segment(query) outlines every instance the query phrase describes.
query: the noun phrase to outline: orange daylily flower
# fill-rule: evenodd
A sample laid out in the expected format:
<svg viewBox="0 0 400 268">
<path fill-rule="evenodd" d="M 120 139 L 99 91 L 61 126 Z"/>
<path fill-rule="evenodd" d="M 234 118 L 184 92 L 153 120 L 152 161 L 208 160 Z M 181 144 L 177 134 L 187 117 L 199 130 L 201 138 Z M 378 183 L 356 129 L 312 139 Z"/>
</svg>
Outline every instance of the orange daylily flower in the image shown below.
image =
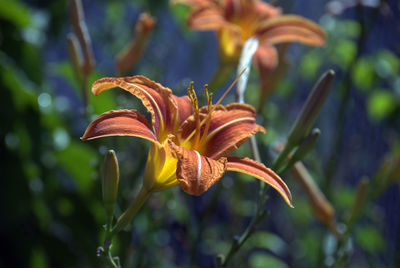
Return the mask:
<svg viewBox="0 0 400 268">
<path fill-rule="evenodd" d="M 149 192 L 156 192 L 180 184 L 183 190 L 192 195 L 199 195 L 206 191 L 223 176 L 226 171 L 235 171 L 248 174 L 267 183 L 277 190 L 291 207 L 291 195 L 289 189 L 281 178 L 270 169 L 262 164 L 247 158 L 241 158 L 228 155 L 258 131 L 265 132 L 263 127 L 255 123 L 255 110 L 251 105 L 235 103 L 224 106 L 219 104 L 222 98 L 215 104 L 212 104 L 212 95 L 208 95 L 207 86 L 205 92 L 208 102 L 206 106 L 199 108 L 198 101 L 192 85 L 188 90 L 188 96 L 178 97 L 172 94 L 171 90 L 143 76 L 134 76 L 117 78 L 102 78 L 93 83 L 92 92 L 97 95 L 104 91 L 115 87 L 119 87 L 138 97 L 151 114 L 152 122 L 152 128 L 145 117 L 135 110 L 117 110 L 106 112 L 90 123 L 82 138 L 86 140 L 109 136 L 134 136 L 149 140 L 151 144 L 144 175 L 143 187 Z"/>
<path fill-rule="evenodd" d="M 268 76 L 271 71 L 275 69 L 278 63 L 278 53 L 276 49 L 273 45 L 281 43 L 298 42 L 309 45 L 318 46 L 324 45 L 325 41 L 325 32 L 315 23 L 298 15 L 281 15 L 281 9 L 259 0 L 174 0 L 173 3 L 182 3 L 191 6 L 191 12 L 188 17 L 188 24 L 190 28 L 197 30 L 214 30 L 219 40 L 219 47 L 221 66 L 221 71 L 225 65 L 237 65 L 244 43 L 251 37 L 256 36 L 259 40 L 259 46 L 253 57 L 255 65 L 259 71 L 261 81 L 267 80 Z"/>
</svg>

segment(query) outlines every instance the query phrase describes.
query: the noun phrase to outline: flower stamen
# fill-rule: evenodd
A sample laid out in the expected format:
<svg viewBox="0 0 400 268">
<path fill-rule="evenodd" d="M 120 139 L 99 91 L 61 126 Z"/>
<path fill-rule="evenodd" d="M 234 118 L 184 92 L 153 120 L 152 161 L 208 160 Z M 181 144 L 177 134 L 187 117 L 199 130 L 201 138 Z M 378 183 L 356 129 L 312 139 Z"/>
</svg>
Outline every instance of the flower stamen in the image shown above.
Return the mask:
<svg viewBox="0 0 400 268">
<path fill-rule="evenodd" d="M 195 145 L 198 144 L 200 137 L 200 127 L 201 129 L 200 120 L 199 107 L 198 103 L 198 99 L 193 86 L 194 82 L 193 81 L 190 83 L 190 87 L 187 90 L 188 95 L 192 103 L 192 105 L 194 109 L 194 114 L 196 125 L 196 127 L 193 133 L 194 134 L 196 134 L 194 143 Z"/>
<path fill-rule="evenodd" d="M 191 82 L 190 86 L 187 90 L 189 96 L 195 109 L 195 111 L 196 129 L 191 132 L 188 136 L 183 142 L 182 144 L 184 144 L 192 138 L 196 133 L 200 133 L 200 129 L 203 124 L 211 120 L 211 115 L 226 96 L 237 82 L 244 72 L 245 72 L 246 68 L 245 67 L 232 83 L 220 98 L 215 105 L 212 105 L 211 98 L 207 97 L 207 101 L 209 104 L 208 113 L 206 117 L 199 123 L 199 112 L 197 98 L 194 91 L 193 86 L 193 82 Z M 197 145 L 199 145 L 198 141 L 199 134 L 197 134 L 196 137 L 193 148 L 197 148 Z M 212 98 L 212 94 L 208 94 L 208 84 L 206 88 L 205 86 L 205 90 L 207 90 L 206 96 L 211 96 Z M 197 106 L 193 104 L 196 100 Z M 193 93 L 196 98 L 194 99 L 192 95 Z M 206 135 L 206 131 L 204 135 L 205 137 Z"/>
<path fill-rule="evenodd" d="M 203 144 L 207 136 L 210 125 L 211 120 L 211 116 L 207 116 L 208 120 L 206 120 L 206 123 L 205 128 L 203 132 L 203 134 L 199 142 L 198 146 L 201 147 Z M 205 97 L 206 95 L 208 108 L 207 111 L 207 112 L 209 115 L 212 109 L 212 99 L 213 93 L 209 94 L 208 91 L 208 84 L 205 84 L 204 87 Z"/>
</svg>

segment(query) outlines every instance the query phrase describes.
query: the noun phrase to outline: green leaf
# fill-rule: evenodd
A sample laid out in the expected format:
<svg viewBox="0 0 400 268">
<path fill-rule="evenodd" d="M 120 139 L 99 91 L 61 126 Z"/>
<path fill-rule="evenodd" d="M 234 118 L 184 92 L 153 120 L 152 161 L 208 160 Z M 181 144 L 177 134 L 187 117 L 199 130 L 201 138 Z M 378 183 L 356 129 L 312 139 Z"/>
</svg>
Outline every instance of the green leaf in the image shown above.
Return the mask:
<svg viewBox="0 0 400 268">
<path fill-rule="evenodd" d="M 383 50 L 378 53 L 377 53 L 375 61 L 375 69 L 378 75 L 383 78 L 387 78 L 391 77 L 394 78 L 398 76 L 399 75 L 400 65 L 400 61 L 398 57 L 393 53 L 387 50 Z"/>
<path fill-rule="evenodd" d="M 381 234 L 376 228 L 370 227 L 360 227 L 358 228 L 357 228 L 355 233 L 356 239 L 359 245 L 365 250 L 371 252 L 375 252 L 384 250 L 385 242 Z"/>
<path fill-rule="evenodd" d="M 70 215 L 74 212 L 74 205 L 71 201 L 70 199 L 65 198 L 61 197 L 57 202 L 57 211 L 62 215 L 65 217 L 66 217 Z"/>
<path fill-rule="evenodd" d="M 335 206 L 338 210 L 348 210 L 349 207 L 351 207 L 354 201 L 354 194 L 355 194 L 354 190 L 353 190 L 349 188 L 345 188 L 341 187 L 342 188 L 337 188 L 337 190 L 332 194 L 334 194 L 333 199 Z"/>
<path fill-rule="evenodd" d="M 4 84 L 7 89 L 11 91 L 12 96 L 12 100 L 18 111 L 24 110 L 27 106 L 37 108 L 36 94 L 33 87 L 33 84 L 26 76 L 14 63 L 8 56 L 4 54 L 0 51 L 0 77 Z"/>
<path fill-rule="evenodd" d="M 300 69 L 301 75 L 306 78 L 309 79 L 315 78 L 315 76 L 317 72 L 321 65 L 322 61 L 321 55 L 318 54 L 316 50 L 313 50 L 305 55 L 303 58 Z"/>
<path fill-rule="evenodd" d="M 106 14 L 106 21 L 108 25 L 114 25 L 119 22 L 121 21 L 121 15 L 124 14 L 125 10 L 124 3 L 120 1 L 112 1 L 110 2 L 109 2 L 106 9 L 105 8 Z"/>
<path fill-rule="evenodd" d="M 332 61 L 339 65 L 340 67 L 345 68 L 348 66 L 355 56 L 356 54 L 356 46 L 354 42 L 349 40 L 343 39 L 339 39 L 341 40 L 337 40 L 337 45 L 333 48 Z"/>
<path fill-rule="evenodd" d="M 394 94 L 392 92 L 385 90 L 380 90 L 375 92 L 369 96 L 367 107 L 370 118 L 375 121 L 378 121 L 383 119 L 391 113 L 396 107 L 396 102 Z"/>
<path fill-rule="evenodd" d="M 95 174 L 95 170 L 93 166 L 93 161 L 97 161 L 97 156 L 93 150 L 87 145 L 82 142 L 78 141 L 73 141 L 70 145 L 63 150 L 56 152 L 56 158 L 59 164 L 63 167 L 66 172 L 70 174 L 75 181 L 77 185 L 79 190 L 85 193 L 90 189 L 93 183 L 93 175 Z"/>
<path fill-rule="evenodd" d="M 361 31 L 361 28 L 359 23 L 353 20 L 343 20 L 339 22 L 338 29 L 337 29 L 343 36 L 351 38 L 357 38 L 359 35 Z"/>
<path fill-rule="evenodd" d="M 57 75 L 62 78 L 66 80 L 73 88 L 78 96 L 82 97 L 81 91 L 78 79 L 77 79 L 72 66 L 69 61 L 62 61 L 64 62 L 60 62 L 51 64 L 50 69 L 53 73 L 53 75 Z"/>
<path fill-rule="evenodd" d="M 17 135 L 19 143 L 18 144 L 19 151 L 21 155 L 22 156 L 27 157 L 31 154 L 32 148 L 32 142 L 31 137 L 26 127 L 23 123 L 21 125 L 21 122 L 17 122 L 15 126 L 15 134 Z"/>
<path fill-rule="evenodd" d="M 257 232 L 249 239 L 251 239 L 248 243 L 252 245 L 252 247 L 258 247 L 267 249 L 271 250 L 274 254 L 281 255 L 283 255 L 286 250 L 288 246 L 280 237 L 275 234 L 267 232 Z"/>
<path fill-rule="evenodd" d="M 41 229 L 45 229 L 49 226 L 53 219 L 52 220 L 53 217 L 48 205 L 42 198 L 34 198 L 32 204 L 32 210 L 39 222 L 39 227 L 40 225 Z"/>
<path fill-rule="evenodd" d="M 352 78 L 354 83 L 359 89 L 366 90 L 371 89 L 372 86 L 374 81 L 375 75 L 375 71 L 371 62 L 365 58 L 362 58 L 357 61 L 356 65 L 352 74 Z"/>
<path fill-rule="evenodd" d="M 185 32 L 188 32 L 187 23 L 186 24 L 186 19 L 188 15 L 190 8 L 189 6 L 182 4 L 176 4 L 178 5 L 174 5 L 171 9 L 173 15 L 177 22 L 180 26 L 180 28 L 185 30 Z"/>
<path fill-rule="evenodd" d="M 274 267 L 275 268 L 287 268 L 290 267 L 281 260 L 273 256 L 264 254 L 262 253 L 255 253 L 250 256 L 249 263 L 249 267 L 256 268 Z"/>
<path fill-rule="evenodd" d="M 30 266 L 28 267 L 37 268 L 45 268 L 49 267 L 46 256 L 45 252 L 42 249 L 36 248 L 31 251 L 30 262 Z"/>
<path fill-rule="evenodd" d="M 95 115 L 96 114 L 101 114 L 107 111 L 116 109 L 117 105 L 114 99 L 114 94 L 112 89 L 111 91 L 107 91 L 100 94 L 101 95 L 95 96 L 91 95 L 90 98 L 90 103 L 93 107 Z M 134 96 L 132 96 L 132 99 L 134 99 Z"/>
<path fill-rule="evenodd" d="M 239 215 L 242 217 L 251 217 L 254 213 L 255 209 L 255 205 L 253 202 L 245 200 L 242 200 L 244 201 L 238 203 L 237 205 L 233 207 L 235 214 Z M 250 176 L 249 175 L 248 179 L 255 179 Z"/>
<path fill-rule="evenodd" d="M 30 16 L 30 12 L 28 8 L 23 4 L 19 1 L 15 0 L 0 0 L 0 6 L 3 8 L 0 8 L 0 18 L 7 20 L 17 26 L 21 28 L 25 27 L 29 25 L 31 20 Z"/>
<path fill-rule="evenodd" d="M 298 196 L 296 199 L 294 204 L 295 208 L 295 209 L 290 210 L 293 221 L 295 222 L 299 225 L 308 225 L 308 224 L 314 217 L 312 214 L 311 209 L 307 200 Z"/>
</svg>

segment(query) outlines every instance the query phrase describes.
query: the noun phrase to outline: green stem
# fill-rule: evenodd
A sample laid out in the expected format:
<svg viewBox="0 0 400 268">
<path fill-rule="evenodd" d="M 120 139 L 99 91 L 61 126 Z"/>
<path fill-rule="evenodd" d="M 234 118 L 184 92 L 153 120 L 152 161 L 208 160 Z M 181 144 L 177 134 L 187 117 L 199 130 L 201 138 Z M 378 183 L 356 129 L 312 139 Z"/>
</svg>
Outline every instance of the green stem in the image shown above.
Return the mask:
<svg viewBox="0 0 400 268">
<path fill-rule="evenodd" d="M 265 218 L 267 214 L 264 208 L 265 204 L 267 200 L 266 192 L 268 189 L 268 187 L 265 187 L 265 183 L 261 182 L 259 192 L 257 203 L 256 213 L 247 227 L 240 237 L 233 240 L 231 247 L 225 258 L 223 256 L 219 256 L 219 266 L 225 268 L 229 262 L 236 253 L 255 231 L 255 227 Z M 283 149 L 279 155 L 287 155 L 292 150 L 287 150 L 284 152 L 287 147 L 287 145 L 284 150 Z M 256 140 L 254 139 L 251 143 L 252 149 L 256 148 L 258 153 L 258 148 L 256 145 Z M 272 164 L 272 169 L 276 169 L 276 165 Z"/>
<path fill-rule="evenodd" d="M 121 230 L 128 225 L 150 195 L 151 191 L 146 188 L 142 186 L 141 190 L 128 208 L 119 218 L 115 226 L 112 229 L 112 222 L 109 218 L 107 221 L 106 228 L 106 236 L 104 242 L 104 251 L 102 256 L 104 256 L 109 266 L 115 268 L 121 268 L 118 257 L 113 257 L 111 252 L 112 238 Z"/>
<path fill-rule="evenodd" d="M 288 156 L 292 151 L 294 147 L 289 141 L 288 141 L 283 150 L 279 152 L 278 156 L 275 159 L 272 164 L 272 169 L 275 170 L 279 171 L 282 167 L 282 166 L 287 159 Z"/>
<path fill-rule="evenodd" d="M 255 226 L 259 223 L 265 218 L 267 214 L 264 208 L 267 198 L 266 192 L 268 189 L 265 184 L 266 183 L 260 181 L 259 188 L 257 203 L 256 212 L 251 221 L 242 234 L 239 238 L 234 238 L 229 251 L 226 256 L 220 255 L 217 256 L 218 266 L 221 267 L 226 267 L 228 263 L 242 246 L 250 237 L 255 231 Z M 291 152 L 294 146 L 288 143 L 285 147 L 280 153 L 277 158 L 272 165 L 272 169 L 277 170 L 278 165 L 281 165 L 287 159 L 287 155 Z M 255 136 L 251 136 L 250 140 L 249 140 L 253 158 L 257 161 L 261 163 L 261 159 Z M 241 85 L 245 88 L 237 88 L 235 97 L 237 102 L 244 103 L 244 94 L 246 87 L 247 81 Z M 243 58 L 243 51 L 242 56 Z"/>
<path fill-rule="evenodd" d="M 262 221 L 265 217 L 267 215 L 264 209 L 265 204 L 267 199 L 266 192 L 269 187 L 265 187 L 265 183 L 261 182 L 258 196 L 256 212 L 254 216 L 251 221 L 242 234 L 239 238 L 233 240 L 230 249 L 225 258 L 223 256 L 219 256 L 219 267 L 226 267 L 229 262 L 236 253 L 242 246 L 250 237 L 254 233 L 256 225 Z M 278 166 L 286 159 L 288 154 L 292 151 L 292 146 L 285 146 L 285 148 L 281 151 L 276 160 L 272 165 L 272 169 L 276 170 Z M 256 137 L 252 136 L 250 141 L 250 145 L 252 150 L 253 157 L 259 162 L 261 161 L 257 145 Z"/>
<path fill-rule="evenodd" d="M 110 236 L 111 238 L 117 233 L 121 230 L 128 225 L 150 195 L 152 193 L 148 189 L 142 186 L 142 187 L 138 194 L 126 211 L 121 215 L 117 221 L 117 222 L 111 231 Z"/>
</svg>

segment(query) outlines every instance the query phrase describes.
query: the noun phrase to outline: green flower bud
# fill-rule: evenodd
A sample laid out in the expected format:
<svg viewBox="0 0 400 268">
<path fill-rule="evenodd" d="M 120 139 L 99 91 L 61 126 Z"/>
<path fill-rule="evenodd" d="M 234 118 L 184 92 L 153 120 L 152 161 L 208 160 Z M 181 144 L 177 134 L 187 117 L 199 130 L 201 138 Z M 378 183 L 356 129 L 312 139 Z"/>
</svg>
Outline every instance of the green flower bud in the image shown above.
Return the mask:
<svg viewBox="0 0 400 268">
<path fill-rule="evenodd" d="M 293 166 L 292 172 L 297 181 L 300 183 L 306 194 L 309 201 L 310 206 L 316 218 L 321 222 L 336 235 L 338 234 L 337 231 L 334 217 L 335 213 L 335 210 L 329 201 L 328 201 L 323 193 L 315 182 L 311 175 L 306 168 L 302 162 L 298 162 Z"/>
<path fill-rule="evenodd" d="M 295 152 L 292 158 L 294 162 L 295 161 L 296 162 L 302 159 L 310 150 L 314 148 L 316 142 L 321 132 L 320 131 L 318 128 L 316 128 L 311 131 L 311 132 L 301 143 L 298 148 Z"/>
<path fill-rule="evenodd" d="M 331 86 L 334 76 L 334 70 L 330 70 L 323 74 L 312 90 L 307 99 L 288 136 L 288 144 L 295 146 L 299 144 L 308 134 L 318 115 L 320 110 L 326 99 L 330 90 Z"/>
<path fill-rule="evenodd" d="M 103 202 L 106 212 L 107 217 L 109 222 L 111 222 L 113 217 L 114 211 L 114 207 L 116 200 L 118 192 L 119 176 L 119 172 L 118 161 L 114 151 L 113 150 L 109 150 L 106 155 L 103 168 L 102 179 L 102 188 Z"/>
<path fill-rule="evenodd" d="M 356 190 L 355 197 L 352 208 L 350 212 L 350 215 L 348 219 L 347 224 L 348 229 L 351 229 L 353 225 L 359 217 L 363 208 L 365 204 L 368 192 L 369 182 L 368 178 L 367 177 L 363 177 L 359 182 Z"/>
<path fill-rule="evenodd" d="M 318 128 L 314 128 L 311 132 L 300 144 L 297 148 L 293 155 L 291 156 L 289 161 L 286 165 L 283 170 L 278 173 L 283 173 L 287 171 L 288 169 L 292 168 L 295 163 L 301 160 L 313 149 L 318 138 L 321 132 Z"/>
</svg>

